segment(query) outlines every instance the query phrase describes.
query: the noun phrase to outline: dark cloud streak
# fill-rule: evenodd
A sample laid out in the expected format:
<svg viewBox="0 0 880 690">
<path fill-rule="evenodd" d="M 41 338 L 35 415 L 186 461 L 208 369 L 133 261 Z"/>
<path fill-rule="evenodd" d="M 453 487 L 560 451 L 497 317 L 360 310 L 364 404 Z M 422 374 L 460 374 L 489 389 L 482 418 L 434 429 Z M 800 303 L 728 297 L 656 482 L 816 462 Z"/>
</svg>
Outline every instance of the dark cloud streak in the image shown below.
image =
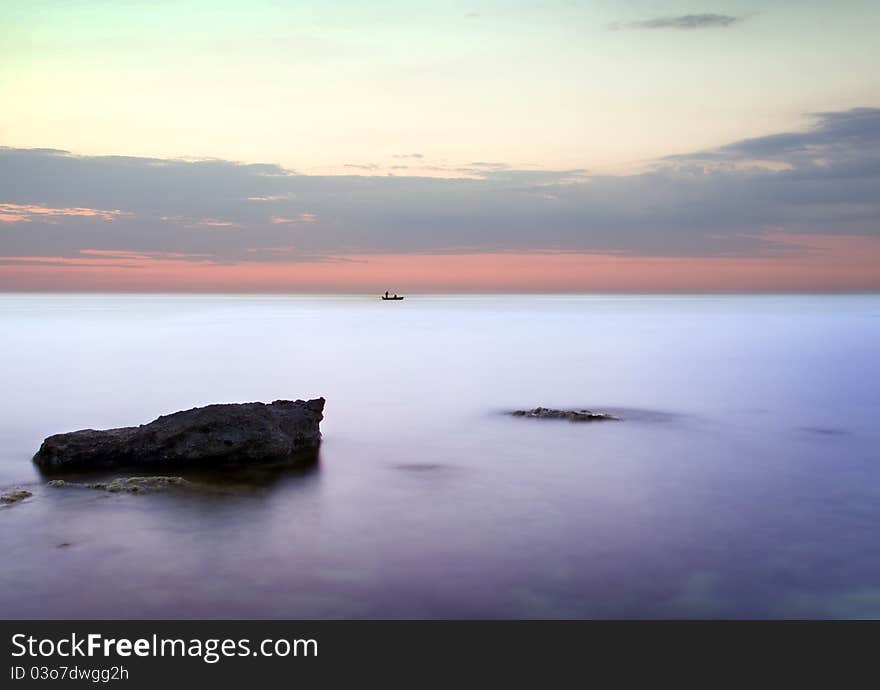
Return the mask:
<svg viewBox="0 0 880 690">
<path fill-rule="evenodd" d="M 626 22 L 616 22 L 611 25 L 612 30 L 631 29 L 662 29 L 691 30 L 715 28 L 726 28 L 744 21 L 744 17 L 710 13 L 692 14 L 676 16 L 658 17 L 645 20 Z"/>
</svg>

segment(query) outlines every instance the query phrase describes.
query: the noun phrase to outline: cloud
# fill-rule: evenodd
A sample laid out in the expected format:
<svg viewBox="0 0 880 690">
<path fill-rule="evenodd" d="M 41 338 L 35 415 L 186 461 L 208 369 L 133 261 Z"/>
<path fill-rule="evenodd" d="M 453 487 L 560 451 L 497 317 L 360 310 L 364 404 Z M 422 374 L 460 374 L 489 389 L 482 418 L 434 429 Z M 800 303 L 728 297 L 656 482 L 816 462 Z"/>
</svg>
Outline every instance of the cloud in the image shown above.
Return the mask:
<svg viewBox="0 0 880 690">
<path fill-rule="evenodd" d="M 176 223 L 188 228 L 240 228 L 240 224 L 232 221 L 216 218 L 195 218 L 179 215 L 174 216 L 161 216 L 159 219 L 164 222 L 171 223 Z"/>
<path fill-rule="evenodd" d="M 500 162 L 489 162 L 478 161 L 469 163 L 469 167 L 476 168 L 486 170 L 497 170 L 510 169 L 511 166 L 506 163 Z"/>
<path fill-rule="evenodd" d="M 213 218 L 201 218 L 190 225 L 190 226 L 216 228 L 233 228 L 240 227 L 240 224 L 230 221 Z"/>
<path fill-rule="evenodd" d="M 82 249 L 73 257 L 36 256 L 32 257 L 0 257 L 0 265 L 15 266 L 62 266 L 67 267 L 138 268 L 143 267 L 145 263 L 159 261 L 210 262 L 212 258 L 208 255 L 188 255 L 166 252 L 132 252 L 86 249 Z"/>
<path fill-rule="evenodd" d="M 63 208 L 54 208 L 32 204 L 22 204 L 0 203 L 0 223 L 30 222 L 35 219 L 49 219 L 53 217 L 69 217 L 96 218 L 106 221 L 111 221 L 118 217 L 125 215 L 122 211 L 75 207 Z"/>
<path fill-rule="evenodd" d="M 597 175 L 585 170 L 517 170 L 500 163 L 475 162 L 457 177 L 297 175 L 277 166 L 251 165 L 219 160 L 192 161 L 108 156 L 80 156 L 53 150 L 0 148 L 0 213 L 13 219 L 0 224 L 0 257 L 56 257 L 82 260 L 85 250 L 180 256 L 182 261 L 229 263 L 278 260 L 280 247 L 286 260 L 316 261 L 363 254 L 522 252 L 580 252 L 635 256 L 781 256 L 808 250 L 797 238 L 812 235 L 880 236 L 880 108 L 857 108 L 848 111 L 814 113 L 809 128 L 736 141 L 717 148 L 666 157 L 641 174 Z"/>
<path fill-rule="evenodd" d="M 721 14 L 706 13 L 675 16 L 658 17 L 645 20 L 626 22 L 616 22 L 611 25 L 611 30 L 632 29 L 666 29 L 689 30 L 713 28 L 726 28 L 743 21 L 746 18 L 742 17 Z"/>
<path fill-rule="evenodd" d="M 691 161 L 775 161 L 791 166 L 805 167 L 816 166 L 824 168 L 831 162 L 840 163 L 844 158 L 852 162 L 876 161 L 880 156 L 880 108 L 857 108 L 846 111 L 814 113 L 810 115 L 814 122 L 812 127 L 804 131 L 780 133 L 738 141 L 712 150 L 670 157 L 666 160 Z"/>
<path fill-rule="evenodd" d="M 270 217 L 270 223 L 278 225 L 279 224 L 287 224 L 302 223 L 309 224 L 317 222 L 317 215 L 312 213 L 304 212 L 292 218 L 277 216 Z"/>
<path fill-rule="evenodd" d="M 282 201 L 287 200 L 291 198 L 291 194 L 281 194 L 277 195 L 263 195 L 253 196 L 247 197 L 248 201 L 257 201 L 261 202 L 278 201 Z"/>
</svg>

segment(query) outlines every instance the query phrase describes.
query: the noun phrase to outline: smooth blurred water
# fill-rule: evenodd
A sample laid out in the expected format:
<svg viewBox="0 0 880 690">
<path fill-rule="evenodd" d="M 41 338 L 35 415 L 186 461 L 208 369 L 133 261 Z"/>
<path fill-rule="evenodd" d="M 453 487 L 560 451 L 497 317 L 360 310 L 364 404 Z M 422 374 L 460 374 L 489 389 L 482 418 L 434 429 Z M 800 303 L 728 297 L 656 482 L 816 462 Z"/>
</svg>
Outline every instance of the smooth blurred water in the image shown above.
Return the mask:
<svg viewBox="0 0 880 690">
<path fill-rule="evenodd" d="M 880 360 L 879 296 L 414 296 L 398 304 L 360 297 L 298 296 L 1 295 L 0 489 L 24 485 L 35 497 L 0 509 L 0 615 L 5 618 L 394 617 L 880 617 Z M 124 495 L 47 487 L 29 460 L 44 436 L 62 431 L 138 424 L 172 411 L 210 403 L 321 396 L 327 397 L 320 463 L 309 470 L 231 477 L 231 492 Z M 536 405 L 618 411 L 624 422 L 586 424 L 511 418 L 501 412 Z"/>
</svg>

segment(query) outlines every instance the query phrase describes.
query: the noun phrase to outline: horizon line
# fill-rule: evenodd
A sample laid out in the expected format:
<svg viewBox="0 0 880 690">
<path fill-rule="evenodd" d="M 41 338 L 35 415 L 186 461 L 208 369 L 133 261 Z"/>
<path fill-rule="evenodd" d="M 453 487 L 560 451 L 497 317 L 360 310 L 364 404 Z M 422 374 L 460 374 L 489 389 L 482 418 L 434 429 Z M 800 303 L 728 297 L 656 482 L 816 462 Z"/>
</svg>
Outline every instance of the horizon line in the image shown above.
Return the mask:
<svg viewBox="0 0 880 690">
<path fill-rule="evenodd" d="M 668 295 L 697 296 L 703 295 L 710 296 L 812 295 L 816 296 L 859 295 L 880 295 L 880 289 L 802 290 L 747 290 L 649 290 L 601 290 L 579 291 L 542 290 L 528 291 L 433 291 L 396 293 L 404 297 L 469 295 L 478 296 L 591 296 L 595 295 L 662 296 Z M 0 295 L 105 295 L 158 296 L 196 295 L 233 296 L 322 296 L 381 297 L 385 292 L 315 291 L 265 291 L 167 290 L 15 290 L 0 290 Z"/>
</svg>

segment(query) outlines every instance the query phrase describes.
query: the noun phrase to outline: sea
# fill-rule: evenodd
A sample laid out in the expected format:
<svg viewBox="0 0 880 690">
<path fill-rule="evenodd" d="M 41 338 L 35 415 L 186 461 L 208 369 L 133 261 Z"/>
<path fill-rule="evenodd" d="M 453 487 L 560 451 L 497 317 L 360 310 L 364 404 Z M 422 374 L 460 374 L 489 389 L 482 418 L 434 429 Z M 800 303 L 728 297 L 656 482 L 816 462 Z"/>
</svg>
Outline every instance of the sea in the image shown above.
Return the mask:
<svg viewBox="0 0 880 690">
<path fill-rule="evenodd" d="M 382 302 L 377 295 L 2 294 L 0 303 L 0 490 L 25 489 L 33 496 L 0 508 L 0 617 L 29 619 L 646 618 L 880 618 L 880 295 L 409 295 L 401 302 Z M 321 397 L 327 398 L 320 455 L 313 465 L 232 470 L 220 476 L 174 472 L 208 488 L 133 495 L 49 485 L 30 460 L 45 436 L 66 431 L 142 424 L 167 413 L 213 403 Z M 509 412 L 539 407 L 610 412 L 620 421 L 584 422 L 514 417 Z"/>
</svg>

